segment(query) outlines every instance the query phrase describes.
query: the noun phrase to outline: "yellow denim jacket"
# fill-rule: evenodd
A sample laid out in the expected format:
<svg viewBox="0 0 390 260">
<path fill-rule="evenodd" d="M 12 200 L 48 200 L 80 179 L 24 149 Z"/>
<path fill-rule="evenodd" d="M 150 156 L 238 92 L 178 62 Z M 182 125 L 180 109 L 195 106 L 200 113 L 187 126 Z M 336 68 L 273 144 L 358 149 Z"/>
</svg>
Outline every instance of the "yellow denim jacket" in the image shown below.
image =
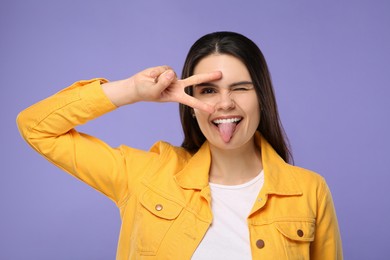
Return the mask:
<svg viewBox="0 0 390 260">
<path fill-rule="evenodd" d="M 190 259 L 206 232 L 213 218 L 210 205 L 211 199 L 208 177 L 211 158 L 207 141 L 194 156 L 182 149 L 159 141 L 148 151 L 143 151 L 124 146 L 114 148 L 93 137 L 76 131 L 74 127 L 84 123 L 116 108 L 104 94 L 100 85 L 103 79 L 80 81 L 52 96 L 28 108 L 19 114 L 17 121 L 19 129 L 23 137 L 33 148 L 54 164 L 111 198 L 118 206 L 122 221 L 117 253 L 117 259 Z M 256 141 L 261 148 L 265 179 L 265 183 L 257 198 L 247 219 L 250 236 L 250 245 L 253 259 L 342 259 L 341 240 L 331 194 L 324 179 L 315 173 L 285 163 L 261 135 L 257 132 Z"/>
</svg>

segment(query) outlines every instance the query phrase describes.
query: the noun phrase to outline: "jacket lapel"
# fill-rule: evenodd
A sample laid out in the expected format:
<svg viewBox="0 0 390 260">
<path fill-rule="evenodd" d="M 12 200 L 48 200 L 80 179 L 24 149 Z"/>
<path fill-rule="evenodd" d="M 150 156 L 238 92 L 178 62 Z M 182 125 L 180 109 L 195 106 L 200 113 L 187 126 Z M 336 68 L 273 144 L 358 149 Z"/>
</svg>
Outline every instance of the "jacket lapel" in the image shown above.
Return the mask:
<svg viewBox="0 0 390 260">
<path fill-rule="evenodd" d="M 207 140 L 201 147 L 197 153 L 191 158 L 186 166 L 179 172 L 175 176 L 176 181 L 182 188 L 187 189 L 192 189 L 201 190 L 208 186 L 209 180 L 209 173 L 211 161 L 210 151 L 209 146 Z"/>
<path fill-rule="evenodd" d="M 257 211 L 263 207 L 266 203 L 267 199 L 269 195 L 292 196 L 297 196 L 302 195 L 302 191 L 292 172 L 292 166 L 286 163 L 276 152 L 263 136 L 258 133 L 256 133 L 255 139 L 257 143 L 261 148 L 261 153 L 262 161 L 264 172 L 264 184 L 256 200 L 252 209 L 251 214 Z"/>
</svg>

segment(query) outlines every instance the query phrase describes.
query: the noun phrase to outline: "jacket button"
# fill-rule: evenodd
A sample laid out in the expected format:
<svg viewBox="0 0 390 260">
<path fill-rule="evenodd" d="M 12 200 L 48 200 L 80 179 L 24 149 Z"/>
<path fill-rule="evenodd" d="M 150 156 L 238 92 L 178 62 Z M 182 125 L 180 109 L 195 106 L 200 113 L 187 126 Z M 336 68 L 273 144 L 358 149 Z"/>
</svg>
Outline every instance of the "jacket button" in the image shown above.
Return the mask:
<svg viewBox="0 0 390 260">
<path fill-rule="evenodd" d="M 157 204 L 155 207 L 155 208 L 157 211 L 161 211 L 163 208 L 164 207 L 160 204 Z"/>
<path fill-rule="evenodd" d="M 262 249 L 265 245 L 264 241 L 261 239 L 260 239 L 256 241 L 256 246 L 260 249 Z"/>
<path fill-rule="evenodd" d="M 297 234 L 299 237 L 303 237 L 304 233 L 301 229 L 299 229 L 297 230 Z"/>
</svg>

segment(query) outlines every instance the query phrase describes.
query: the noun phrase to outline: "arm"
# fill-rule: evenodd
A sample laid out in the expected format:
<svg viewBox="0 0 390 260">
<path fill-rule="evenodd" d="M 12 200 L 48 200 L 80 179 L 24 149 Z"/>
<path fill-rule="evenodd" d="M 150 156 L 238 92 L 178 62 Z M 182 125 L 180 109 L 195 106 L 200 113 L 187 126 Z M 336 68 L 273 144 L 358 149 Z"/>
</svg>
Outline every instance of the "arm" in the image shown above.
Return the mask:
<svg viewBox="0 0 390 260">
<path fill-rule="evenodd" d="M 78 82 L 54 95 L 24 110 L 18 115 L 17 122 L 20 133 L 31 147 L 55 165 L 100 191 L 119 204 L 127 193 L 126 177 L 124 173 L 124 159 L 120 149 L 113 149 L 103 142 L 91 136 L 76 131 L 74 127 L 83 124 L 116 108 L 105 95 L 100 84 L 107 81 L 101 79 Z"/>
<path fill-rule="evenodd" d="M 102 79 L 78 82 L 54 95 L 26 109 L 18 115 L 17 122 L 20 133 L 30 146 L 51 162 L 89 185 L 105 194 L 119 205 L 127 197 L 129 180 L 127 174 L 130 170 L 130 176 L 137 177 L 131 171 L 131 157 L 144 158 L 146 164 L 153 159 L 152 155 L 131 149 L 129 155 L 129 149 L 112 148 L 105 143 L 91 136 L 77 132 L 74 128 L 115 109 L 116 107 L 140 101 L 154 101 L 161 102 L 174 101 L 192 103 L 201 108 L 208 107 L 184 94 L 184 87 L 202 80 L 212 80 L 218 78 L 218 73 L 203 74 L 184 80 L 176 80 L 172 71 L 165 67 L 156 67 L 141 72 L 128 79 L 109 83 Z"/>
<path fill-rule="evenodd" d="M 320 190 L 318 203 L 318 209 L 316 221 L 316 225 L 315 238 L 311 246 L 311 259 L 321 259 L 338 260 L 342 260 L 343 258 L 341 239 L 338 224 L 337 218 L 331 194 L 327 184 L 323 180 Z"/>
</svg>

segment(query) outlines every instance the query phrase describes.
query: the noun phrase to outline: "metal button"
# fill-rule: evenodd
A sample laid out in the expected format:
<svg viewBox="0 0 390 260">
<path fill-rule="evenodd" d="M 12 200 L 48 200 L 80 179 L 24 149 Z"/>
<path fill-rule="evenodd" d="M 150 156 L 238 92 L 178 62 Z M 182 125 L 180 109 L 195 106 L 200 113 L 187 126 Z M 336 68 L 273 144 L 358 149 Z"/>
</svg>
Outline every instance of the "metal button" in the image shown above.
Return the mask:
<svg viewBox="0 0 390 260">
<path fill-rule="evenodd" d="M 164 207 L 160 204 L 157 204 L 155 207 L 155 208 L 157 211 L 161 211 L 163 208 Z"/>
<path fill-rule="evenodd" d="M 299 237 L 303 237 L 304 236 L 304 232 L 300 229 L 297 230 L 297 234 Z"/>
<path fill-rule="evenodd" d="M 262 249 L 265 245 L 264 241 L 261 239 L 260 239 L 256 241 L 256 246 L 260 249 Z"/>
</svg>

